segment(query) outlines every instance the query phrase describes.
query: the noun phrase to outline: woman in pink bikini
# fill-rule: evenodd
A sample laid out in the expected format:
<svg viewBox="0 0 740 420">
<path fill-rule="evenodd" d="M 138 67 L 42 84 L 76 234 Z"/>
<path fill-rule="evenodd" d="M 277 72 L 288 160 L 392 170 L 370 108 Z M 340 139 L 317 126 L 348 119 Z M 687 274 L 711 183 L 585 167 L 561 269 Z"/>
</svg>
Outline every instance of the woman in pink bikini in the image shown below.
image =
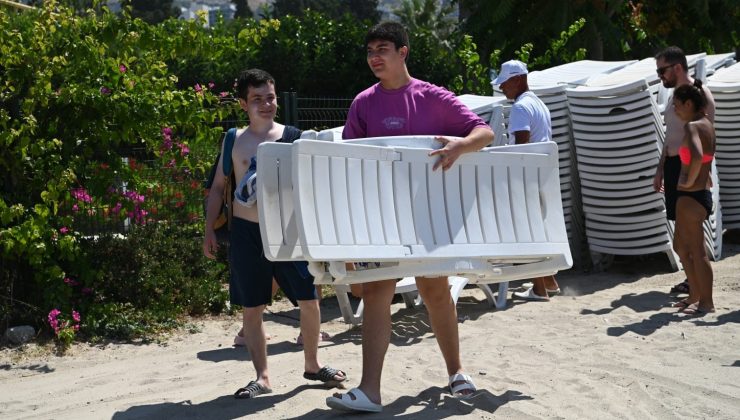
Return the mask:
<svg viewBox="0 0 740 420">
<path fill-rule="evenodd" d="M 693 85 L 684 85 L 675 89 L 673 96 L 673 105 L 677 115 L 685 122 L 685 133 L 679 151 L 681 170 L 677 187 L 676 220 L 674 240 L 674 248 L 681 260 L 689 282 L 690 293 L 688 298 L 676 304 L 685 314 L 702 315 L 715 310 L 712 296 L 713 272 L 704 247 L 704 239 L 703 222 L 709 217 L 713 207 L 712 195 L 709 189 L 711 185 L 711 166 L 715 151 L 715 134 L 713 125 L 704 112 L 706 101 L 700 83 L 697 79 Z"/>
</svg>

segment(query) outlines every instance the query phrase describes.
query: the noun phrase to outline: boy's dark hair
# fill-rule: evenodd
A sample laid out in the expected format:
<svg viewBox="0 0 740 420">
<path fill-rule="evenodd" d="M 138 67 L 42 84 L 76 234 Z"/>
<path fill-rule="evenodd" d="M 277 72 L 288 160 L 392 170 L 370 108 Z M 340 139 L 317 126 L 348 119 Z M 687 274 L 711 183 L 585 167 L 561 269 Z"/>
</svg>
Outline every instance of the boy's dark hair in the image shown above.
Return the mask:
<svg viewBox="0 0 740 420">
<path fill-rule="evenodd" d="M 372 41 L 383 40 L 393 42 L 397 50 L 403 46 L 410 47 L 408 34 L 404 26 L 397 22 L 385 21 L 387 22 L 382 22 L 372 27 L 367 33 L 365 39 L 365 43 L 366 45 Z"/>
<path fill-rule="evenodd" d="M 691 100 L 694 106 L 694 111 L 701 111 L 706 105 L 707 101 L 702 87 L 702 83 L 699 79 L 695 79 L 694 83 L 680 86 L 675 89 L 673 93 L 673 98 L 685 103 L 687 100 Z"/>
<path fill-rule="evenodd" d="M 260 69 L 249 69 L 241 72 L 235 83 L 235 86 L 237 97 L 246 100 L 247 98 L 249 87 L 259 87 L 269 83 L 275 85 L 275 80 L 271 75 L 265 71 Z"/>
<path fill-rule="evenodd" d="M 685 72 L 689 71 L 687 61 L 685 54 L 682 49 L 676 46 L 671 46 L 656 54 L 655 59 L 657 60 L 662 58 L 667 64 L 680 64 Z"/>
</svg>

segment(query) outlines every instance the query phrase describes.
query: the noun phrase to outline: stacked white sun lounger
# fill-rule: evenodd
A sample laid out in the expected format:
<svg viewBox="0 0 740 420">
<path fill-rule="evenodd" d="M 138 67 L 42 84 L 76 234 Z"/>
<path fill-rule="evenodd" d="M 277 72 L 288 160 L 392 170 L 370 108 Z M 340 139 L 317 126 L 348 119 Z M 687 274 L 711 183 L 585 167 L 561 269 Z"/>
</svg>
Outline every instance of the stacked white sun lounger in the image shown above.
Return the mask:
<svg viewBox="0 0 740 420">
<path fill-rule="evenodd" d="M 553 144 L 533 144 L 491 149 L 463 155 L 449 171 L 430 170 L 436 159 L 427 155 L 437 142 L 428 136 L 423 138 L 382 138 L 340 143 L 320 141 L 300 140 L 293 144 L 267 143 L 258 148 L 258 200 L 261 228 L 266 256 L 273 260 L 307 260 L 318 284 L 347 284 L 411 276 L 463 276 L 473 283 L 494 283 L 552 274 L 572 265 L 560 199 L 557 166 L 557 147 Z M 372 263 L 357 271 L 345 271 L 345 263 L 355 261 Z"/>
<path fill-rule="evenodd" d="M 566 224 L 571 250 L 577 264 L 580 263 L 580 258 L 583 253 L 583 245 L 585 241 L 585 231 L 580 193 L 581 189 L 577 168 L 577 160 L 574 149 L 570 115 L 565 90 L 568 86 L 578 85 L 595 74 L 607 74 L 618 70 L 636 61 L 635 60 L 614 62 L 583 60 L 577 62 L 569 63 L 539 71 L 533 71 L 528 74 L 528 81 L 530 88 L 546 105 L 550 111 L 552 120 L 553 140 L 558 144 L 559 154 L 559 167 L 562 198 Z M 502 110 L 508 124 L 508 106 Z M 494 84 L 494 89 L 497 94 L 502 94 L 498 86 Z"/>
<path fill-rule="evenodd" d="M 647 83 L 643 78 L 631 82 L 613 86 L 578 87 L 566 90 L 572 118 L 586 225 L 586 234 L 596 267 L 602 264 L 601 255 L 636 255 L 665 252 L 675 270 L 679 270 L 679 262 L 672 250 L 671 233 L 665 218 L 665 204 L 663 196 L 653 191 L 652 182 L 663 145 L 663 122 Z"/>
<path fill-rule="evenodd" d="M 606 88 L 625 84 L 642 79 L 647 83 L 654 100 L 663 100 L 664 104 L 657 104 L 656 110 L 664 112 L 667 101 L 673 89 L 664 89 L 655 71 L 655 60 L 650 57 L 609 74 L 594 76 L 587 80 L 583 85 L 595 88 L 602 87 Z M 718 206 L 704 225 L 706 247 L 708 253 L 713 260 L 717 260 L 721 257 L 722 247 L 722 212 Z M 719 54 L 708 56 L 703 53 L 686 56 L 690 72 L 707 73 L 713 73 L 719 68 L 732 60 L 735 54 Z M 714 182 L 712 190 L 713 195 L 718 201 L 719 193 L 719 184 L 715 171 L 713 171 Z M 669 222 L 668 229 L 672 241 L 673 223 Z"/>
<path fill-rule="evenodd" d="M 722 210 L 722 223 L 725 229 L 740 229 L 740 166 L 737 162 L 740 162 L 740 62 L 729 67 L 717 70 L 713 75 L 708 78 L 708 87 L 714 96 L 716 108 L 715 124 L 716 140 L 716 150 L 715 159 L 720 188 L 720 199 Z"/>
</svg>

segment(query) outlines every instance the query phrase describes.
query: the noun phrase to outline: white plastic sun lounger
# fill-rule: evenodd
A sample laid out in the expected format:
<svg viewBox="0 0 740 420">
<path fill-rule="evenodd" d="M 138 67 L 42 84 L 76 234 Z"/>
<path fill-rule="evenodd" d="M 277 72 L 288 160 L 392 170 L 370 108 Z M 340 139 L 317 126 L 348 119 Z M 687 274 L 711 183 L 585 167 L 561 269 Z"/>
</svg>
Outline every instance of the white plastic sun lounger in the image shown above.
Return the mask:
<svg viewBox="0 0 740 420">
<path fill-rule="evenodd" d="M 553 144 L 512 146 L 466 155 L 448 173 L 430 171 L 434 160 L 428 156 L 429 149 L 369 146 L 357 144 L 299 141 L 292 145 L 266 144 L 259 147 L 258 201 L 265 253 L 272 260 L 307 259 L 318 283 L 347 284 L 414 275 L 466 275 L 472 283 L 493 283 L 552 274 L 572 264 L 564 227 L 557 173 L 557 146 Z M 381 261 L 385 267 L 359 271 L 344 271 L 345 261 Z M 301 188 L 294 189 L 286 175 L 292 157 L 293 179 Z M 500 284 L 497 306 L 505 305 L 505 284 Z M 492 293 L 486 288 L 488 301 L 495 302 Z M 441 202 L 438 208 L 428 205 L 433 200 Z M 386 177 L 378 168 L 382 166 L 389 170 Z M 490 217 L 481 216 L 481 212 L 490 212 Z M 300 203 L 293 211 L 293 202 Z"/>
<path fill-rule="evenodd" d="M 388 145 L 387 138 L 378 140 L 366 139 L 361 142 L 385 145 L 316 142 L 303 140 L 293 144 L 293 197 L 302 253 L 319 282 L 355 283 L 415 275 L 420 276 L 465 275 L 473 282 L 491 283 L 554 273 L 571 265 L 561 206 L 557 167 L 557 146 L 553 144 L 524 145 L 493 149 L 465 155 L 447 172 L 430 170 L 436 158 L 428 157 L 429 149 L 413 148 Z M 348 272 L 343 268 L 346 261 L 386 262 L 391 266 Z M 398 144 L 419 144 L 423 139 L 405 139 L 393 139 Z M 433 137 L 426 137 L 431 146 Z"/>
</svg>

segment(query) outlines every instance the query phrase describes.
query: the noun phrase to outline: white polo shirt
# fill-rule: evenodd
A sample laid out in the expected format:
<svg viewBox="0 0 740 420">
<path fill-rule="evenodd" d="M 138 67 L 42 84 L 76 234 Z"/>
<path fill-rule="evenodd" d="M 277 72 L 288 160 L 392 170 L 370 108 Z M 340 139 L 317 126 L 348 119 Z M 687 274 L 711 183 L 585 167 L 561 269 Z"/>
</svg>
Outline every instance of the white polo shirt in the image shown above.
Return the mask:
<svg viewBox="0 0 740 420">
<path fill-rule="evenodd" d="M 544 142 L 552 140 L 551 116 L 549 110 L 543 102 L 531 91 L 525 91 L 517 97 L 512 107 L 510 112 L 508 128 L 509 138 L 509 144 L 515 144 L 515 140 L 514 133 L 518 131 L 529 131 L 530 135 L 530 143 Z"/>
</svg>

